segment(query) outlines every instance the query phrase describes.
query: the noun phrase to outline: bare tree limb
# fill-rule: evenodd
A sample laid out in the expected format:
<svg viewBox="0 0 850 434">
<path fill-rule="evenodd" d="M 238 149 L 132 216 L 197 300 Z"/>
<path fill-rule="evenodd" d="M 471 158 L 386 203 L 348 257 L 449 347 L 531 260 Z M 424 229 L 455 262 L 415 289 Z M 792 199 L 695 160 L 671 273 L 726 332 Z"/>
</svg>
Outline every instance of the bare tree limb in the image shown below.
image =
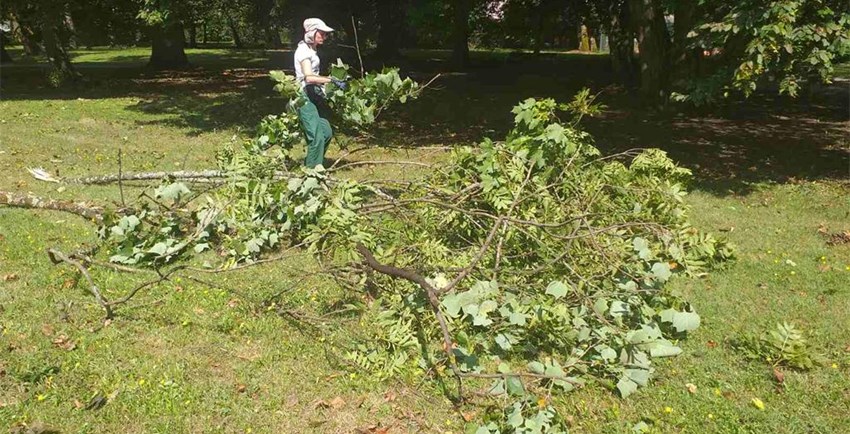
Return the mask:
<svg viewBox="0 0 850 434">
<path fill-rule="evenodd" d="M 0 191 L 0 205 L 4 205 L 12 207 L 35 209 L 53 210 L 66 212 L 81 216 L 98 224 L 102 222 L 104 211 L 103 207 L 97 206 L 84 202 L 77 202 L 44 198 L 29 193 L 24 194 L 2 191 Z"/>
<path fill-rule="evenodd" d="M 106 312 L 106 319 L 112 319 L 113 313 L 110 302 L 102 295 L 98 287 L 93 280 L 87 268 L 80 262 L 70 258 L 57 249 L 51 248 L 47 250 L 50 260 L 55 264 L 62 262 L 69 264 L 77 268 L 87 281 L 89 284 L 89 291 L 95 298 L 98 303 Z"/>
</svg>

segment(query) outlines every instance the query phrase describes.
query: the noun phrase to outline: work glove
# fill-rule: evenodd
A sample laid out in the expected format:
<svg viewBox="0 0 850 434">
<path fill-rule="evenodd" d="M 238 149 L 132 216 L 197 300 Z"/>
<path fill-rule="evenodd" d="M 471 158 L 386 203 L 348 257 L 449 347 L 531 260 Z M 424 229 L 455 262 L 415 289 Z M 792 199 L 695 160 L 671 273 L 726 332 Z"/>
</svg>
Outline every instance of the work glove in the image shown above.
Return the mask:
<svg viewBox="0 0 850 434">
<path fill-rule="evenodd" d="M 346 90 L 348 85 L 347 84 L 344 80 L 340 80 L 335 78 L 331 78 L 332 83 L 342 90 Z"/>
</svg>

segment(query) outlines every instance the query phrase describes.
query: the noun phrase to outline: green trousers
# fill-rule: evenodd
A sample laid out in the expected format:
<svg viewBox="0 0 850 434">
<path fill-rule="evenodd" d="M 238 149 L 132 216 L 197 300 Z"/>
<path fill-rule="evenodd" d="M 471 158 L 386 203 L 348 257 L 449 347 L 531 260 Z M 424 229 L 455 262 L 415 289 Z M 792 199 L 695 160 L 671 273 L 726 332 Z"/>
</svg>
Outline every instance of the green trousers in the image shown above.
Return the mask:
<svg viewBox="0 0 850 434">
<path fill-rule="evenodd" d="M 307 146 L 307 151 L 305 161 L 305 166 L 309 168 L 313 168 L 323 163 L 326 150 L 332 137 L 332 130 L 328 120 L 321 117 L 316 106 L 307 99 L 298 110 L 298 114 L 302 130 L 306 138 Z"/>
</svg>

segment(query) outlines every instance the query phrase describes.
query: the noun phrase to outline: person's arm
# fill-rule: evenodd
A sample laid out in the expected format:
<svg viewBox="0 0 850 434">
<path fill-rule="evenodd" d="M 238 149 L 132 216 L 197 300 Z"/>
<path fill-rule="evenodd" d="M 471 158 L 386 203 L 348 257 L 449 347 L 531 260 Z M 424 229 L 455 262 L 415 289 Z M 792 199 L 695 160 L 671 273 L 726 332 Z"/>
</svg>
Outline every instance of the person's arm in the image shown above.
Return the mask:
<svg viewBox="0 0 850 434">
<path fill-rule="evenodd" d="M 301 61 L 301 68 L 304 75 L 305 83 L 308 84 L 324 84 L 329 83 L 333 81 L 331 78 L 317 75 L 314 75 L 312 71 L 312 67 L 310 59 L 305 59 Z"/>
</svg>

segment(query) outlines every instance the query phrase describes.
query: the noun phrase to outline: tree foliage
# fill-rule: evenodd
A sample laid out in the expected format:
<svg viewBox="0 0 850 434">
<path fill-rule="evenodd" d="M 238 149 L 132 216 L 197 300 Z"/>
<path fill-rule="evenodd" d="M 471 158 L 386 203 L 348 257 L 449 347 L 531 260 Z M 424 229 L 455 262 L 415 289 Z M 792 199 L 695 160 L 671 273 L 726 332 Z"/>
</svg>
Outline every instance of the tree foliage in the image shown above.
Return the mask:
<svg viewBox="0 0 850 434">
<path fill-rule="evenodd" d="M 727 74 L 728 86 L 750 96 L 765 78 L 779 83 L 779 93 L 797 96 L 801 86 L 806 83 L 831 82 L 835 60 L 850 56 L 850 17 L 846 2 L 836 2 L 821 0 L 784 0 L 780 1 L 748 1 L 715 5 L 723 12 L 717 19 L 700 24 L 691 34 L 695 42 L 708 49 L 724 50 L 721 55 L 730 63 L 721 69 L 720 74 Z"/>
</svg>

